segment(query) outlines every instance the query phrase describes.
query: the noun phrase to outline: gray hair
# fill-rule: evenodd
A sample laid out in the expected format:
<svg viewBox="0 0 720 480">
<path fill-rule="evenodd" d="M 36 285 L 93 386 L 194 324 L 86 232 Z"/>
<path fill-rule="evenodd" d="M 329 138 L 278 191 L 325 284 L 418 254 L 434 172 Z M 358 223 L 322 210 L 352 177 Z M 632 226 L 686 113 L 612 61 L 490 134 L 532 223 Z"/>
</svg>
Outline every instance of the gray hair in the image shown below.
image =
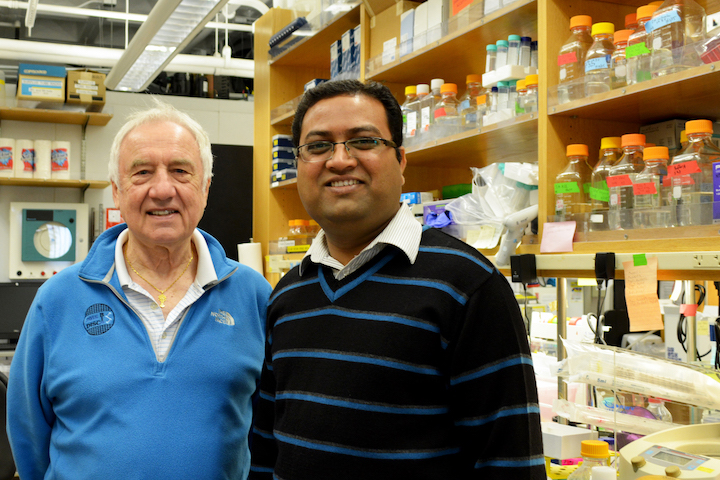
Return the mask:
<svg viewBox="0 0 720 480">
<path fill-rule="evenodd" d="M 202 183 L 204 187 L 212 176 L 213 160 L 209 136 L 201 126 L 188 115 L 169 104 L 159 100 L 156 96 L 152 96 L 153 106 L 148 109 L 136 112 L 130 115 L 126 122 L 116 135 L 112 144 L 108 164 L 108 172 L 109 180 L 119 186 L 119 155 L 122 142 L 131 131 L 140 126 L 149 123 L 166 121 L 174 123 L 185 128 L 193 134 L 198 146 L 203 168 L 203 174 Z"/>
</svg>

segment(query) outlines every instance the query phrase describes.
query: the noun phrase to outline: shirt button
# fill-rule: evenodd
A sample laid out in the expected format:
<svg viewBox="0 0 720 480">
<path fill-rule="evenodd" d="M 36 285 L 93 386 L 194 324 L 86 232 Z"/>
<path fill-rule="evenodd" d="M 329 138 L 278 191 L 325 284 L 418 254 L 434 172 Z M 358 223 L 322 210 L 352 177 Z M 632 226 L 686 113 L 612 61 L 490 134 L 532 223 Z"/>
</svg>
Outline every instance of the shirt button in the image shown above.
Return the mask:
<svg viewBox="0 0 720 480">
<path fill-rule="evenodd" d="M 153 310 L 155 310 L 159 307 L 158 306 L 156 303 L 152 303 L 150 307 L 152 311 Z"/>
<path fill-rule="evenodd" d="M 165 333 L 164 334 L 163 332 L 162 337 L 164 340 L 167 336 L 167 334 Z"/>
</svg>

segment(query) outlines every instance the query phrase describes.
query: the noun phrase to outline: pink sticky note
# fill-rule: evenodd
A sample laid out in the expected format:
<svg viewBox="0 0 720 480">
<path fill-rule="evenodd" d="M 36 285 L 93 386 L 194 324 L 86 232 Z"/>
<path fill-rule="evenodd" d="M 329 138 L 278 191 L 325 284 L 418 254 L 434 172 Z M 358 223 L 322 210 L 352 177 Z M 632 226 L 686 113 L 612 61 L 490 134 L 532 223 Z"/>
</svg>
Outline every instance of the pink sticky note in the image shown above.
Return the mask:
<svg viewBox="0 0 720 480">
<path fill-rule="evenodd" d="M 573 252 L 573 240 L 576 228 L 576 221 L 568 221 L 566 222 L 548 222 L 544 224 L 540 250 L 541 253 L 548 253 L 569 252 Z"/>
</svg>

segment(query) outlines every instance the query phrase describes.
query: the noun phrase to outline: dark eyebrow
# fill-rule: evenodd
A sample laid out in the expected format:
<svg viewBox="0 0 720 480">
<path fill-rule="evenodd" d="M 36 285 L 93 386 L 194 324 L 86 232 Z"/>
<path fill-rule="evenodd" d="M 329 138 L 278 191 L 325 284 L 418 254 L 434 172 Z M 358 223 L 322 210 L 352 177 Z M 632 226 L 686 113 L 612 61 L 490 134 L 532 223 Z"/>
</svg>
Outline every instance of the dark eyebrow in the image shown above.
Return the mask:
<svg viewBox="0 0 720 480">
<path fill-rule="evenodd" d="M 345 131 L 351 136 L 356 135 L 362 133 L 373 133 L 378 135 L 382 134 L 381 133 L 378 128 L 373 125 L 365 125 L 361 126 L 355 127 Z M 330 136 L 330 132 L 325 130 L 311 130 L 306 134 L 305 138 L 314 137 L 326 137 Z"/>
</svg>

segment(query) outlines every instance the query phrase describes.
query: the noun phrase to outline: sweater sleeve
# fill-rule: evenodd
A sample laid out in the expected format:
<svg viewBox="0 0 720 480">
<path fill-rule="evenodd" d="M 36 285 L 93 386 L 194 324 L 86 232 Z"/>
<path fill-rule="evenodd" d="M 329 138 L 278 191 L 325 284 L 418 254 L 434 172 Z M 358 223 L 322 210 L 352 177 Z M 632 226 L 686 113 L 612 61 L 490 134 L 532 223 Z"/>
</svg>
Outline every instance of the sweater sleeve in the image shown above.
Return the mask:
<svg viewBox="0 0 720 480">
<path fill-rule="evenodd" d="M 49 449 L 51 432 L 55 419 L 51 401 L 45 394 L 44 379 L 46 368 L 46 340 L 45 323 L 42 317 L 42 310 L 35 301 L 28 314 L 13 358 L 9 379 L 7 397 L 7 430 L 18 473 L 25 480 L 40 480 L 44 478 L 49 465 Z"/>
<path fill-rule="evenodd" d="M 473 472 L 468 478 L 491 480 L 511 478 L 515 480 L 545 480 L 545 473 L 538 400 L 534 372 L 524 325 L 518 305 L 507 281 L 496 271 L 468 300 L 462 322 L 457 328 L 450 346 L 450 402 L 461 445 L 461 456 L 467 467 L 462 470 Z"/>
<path fill-rule="evenodd" d="M 277 448 L 273 432 L 275 405 L 275 379 L 272 371 L 271 354 L 271 332 L 269 330 L 266 341 L 266 353 L 260 381 L 260 390 L 254 414 L 252 434 L 252 459 L 248 480 L 272 480 L 275 463 L 277 456 Z"/>
</svg>

